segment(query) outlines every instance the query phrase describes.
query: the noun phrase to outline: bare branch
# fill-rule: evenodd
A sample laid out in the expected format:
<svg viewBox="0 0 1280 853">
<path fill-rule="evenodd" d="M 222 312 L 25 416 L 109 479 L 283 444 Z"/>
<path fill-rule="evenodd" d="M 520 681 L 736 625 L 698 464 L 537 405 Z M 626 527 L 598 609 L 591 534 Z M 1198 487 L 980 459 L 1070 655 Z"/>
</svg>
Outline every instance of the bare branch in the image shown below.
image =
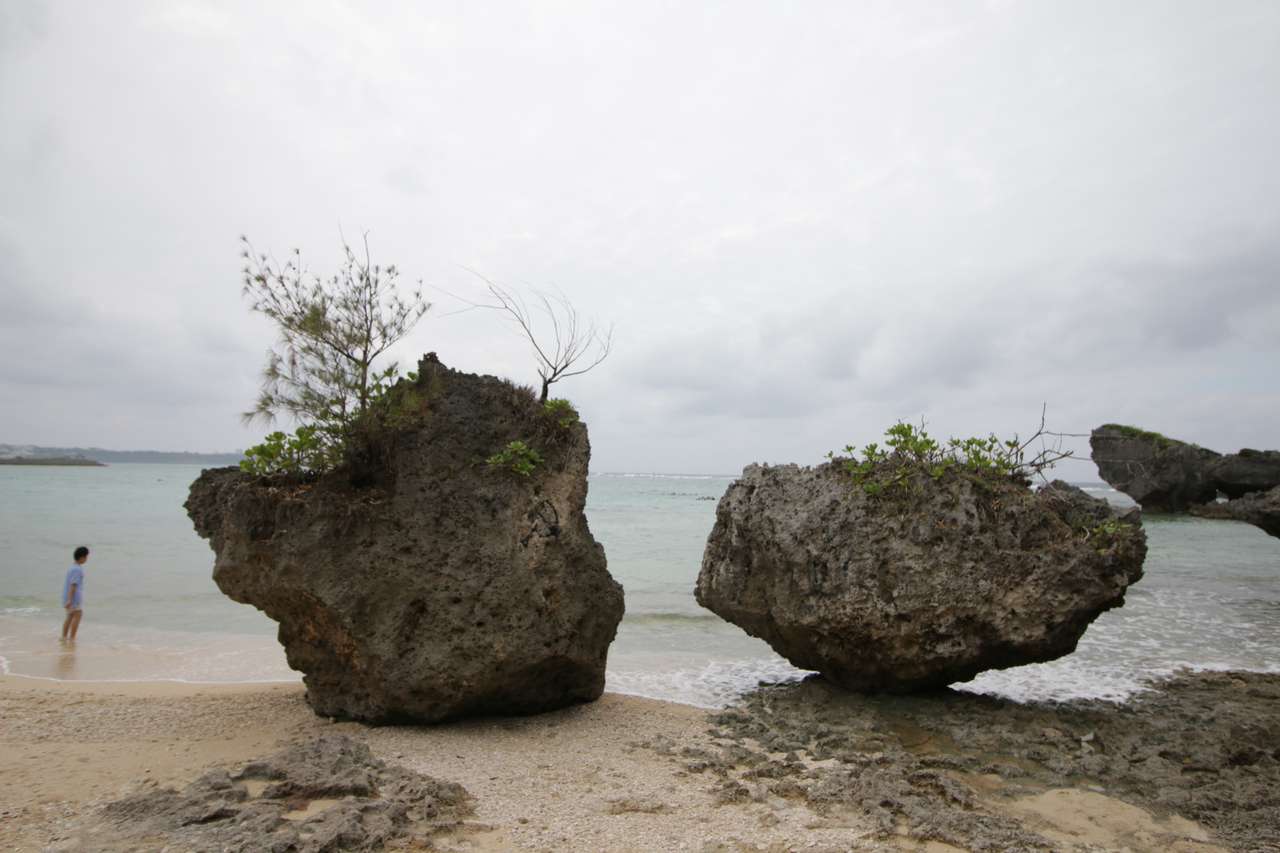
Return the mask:
<svg viewBox="0 0 1280 853">
<path fill-rule="evenodd" d="M 584 374 L 602 363 L 612 351 L 613 326 L 602 336 L 593 320 L 584 326 L 577 308 L 561 292 L 552 296 L 540 291 L 534 291 L 542 313 L 546 315 L 545 325 L 549 326 L 549 335 L 540 336 L 533 314 L 522 297 L 468 267 L 462 268 L 482 281 L 493 301 L 478 302 L 443 291 L 467 306 L 454 314 L 475 309 L 495 310 L 506 314 L 528 341 L 533 350 L 541 385 L 540 402 L 546 402 L 551 385 L 563 379 Z M 574 366 L 590 354 L 585 366 Z"/>
</svg>

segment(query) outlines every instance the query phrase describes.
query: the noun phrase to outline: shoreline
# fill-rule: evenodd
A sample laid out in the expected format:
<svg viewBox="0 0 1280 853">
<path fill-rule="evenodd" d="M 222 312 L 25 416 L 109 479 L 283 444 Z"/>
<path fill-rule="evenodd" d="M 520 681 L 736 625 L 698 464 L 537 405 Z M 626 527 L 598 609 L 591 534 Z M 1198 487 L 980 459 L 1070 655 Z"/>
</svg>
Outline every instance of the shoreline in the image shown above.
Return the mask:
<svg viewBox="0 0 1280 853">
<path fill-rule="evenodd" d="M 75 686 L 80 685 L 101 687 L 110 685 L 135 686 L 141 687 L 149 685 L 172 685 L 176 687 L 210 687 L 215 688 L 293 686 L 302 684 L 301 673 L 297 679 L 231 680 L 224 681 L 194 680 L 179 678 L 133 679 L 124 678 L 116 679 L 64 679 L 53 676 L 46 676 L 0 671 L 0 678 L 10 678 L 47 684 Z"/>
<path fill-rule="evenodd" d="M 371 726 L 316 717 L 299 684 L 53 681 L 0 676 L 0 847 L 24 850 L 95 849 L 84 834 L 103 831 L 99 809 L 131 792 L 187 784 L 213 765 L 234 768 L 289 744 L 340 733 L 366 743 L 380 760 L 464 786 L 475 799 L 476 814 L 431 842 L 440 850 L 667 849 L 811 849 L 950 850 L 1013 845 L 1032 849 L 1117 848 L 1169 851 L 1260 849 L 1273 842 L 1270 819 L 1280 813 L 1280 753 L 1245 752 L 1280 731 L 1280 675 L 1210 673 L 1178 677 L 1129 702 L 1026 703 L 950 691 L 916 697 L 866 697 L 838 692 L 819 680 L 762 688 L 724 711 L 613 693 L 587 704 L 529 717 L 490 717 L 429 726 Z M 1213 811 L 1184 785 L 1175 752 L 1185 744 L 1191 774 L 1224 804 L 1233 790 L 1236 804 Z"/>
<path fill-rule="evenodd" d="M 1280 661 L 1256 667 L 1222 663 L 1184 664 L 1140 674 L 1127 693 L 1118 696 L 1108 691 L 1091 695 L 1076 693 L 1064 696 L 1021 695 L 967 682 L 952 684 L 949 689 L 959 693 L 1027 705 L 1089 703 L 1105 703 L 1114 707 L 1120 707 L 1139 700 L 1165 683 L 1183 676 L 1230 672 L 1280 676 Z M 12 662 L 0 644 L 0 678 L 14 678 L 49 684 L 139 685 L 158 684 L 199 687 L 240 686 L 286 686 L 302 684 L 303 674 L 285 667 L 283 651 L 274 638 L 248 635 L 201 634 L 189 635 L 203 638 L 250 640 L 277 655 L 285 675 L 260 678 L 237 676 L 221 678 L 193 678 L 176 675 L 142 676 L 64 677 L 58 674 L 13 671 Z M 145 652 L 136 648 L 122 649 L 118 643 L 97 644 L 93 639 L 82 639 L 77 646 L 59 646 L 55 632 L 40 638 L 46 647 L 37 656 L 25 651 L 21 661 L 42 660 L 44 670 L 52 669 L 51 658 L 68 659 L 80 651 L 86 655 L 88 668 L 100 668 L 103 663 L 127 672 L 137 671 L 139 662 L 153 663 L 157 651 Z M 607 682 L 604 693 L 681 705 L 705 711 L 723 710 L 737 701 L 732 692 L 720 702 L 699 702 L 637 690 L 617 689 Z M 800 682 L 807 674 L 795 669 L 796 677 L 764 671 L 758 673 L 757 686 Z M 1029 664 L 1004 670 L 991 670 L 983 675 L 1026 672 L 1046 664 Z M 631 676 L 630 672 L 610 668 L 610 676 Z M 195 649 L 183 649 L 178 653 L 192 655 Z M 43 626 L 56 628 L 56 622 L 46 622 Z M 753 692 L 747 687 L 738 696 Z M 0 635 L 0 642 L 10 638 Z M 108 624 L 107 629 L 120 627 Z M 167 649 L 162 654 L 175 651 Z"/>
</svg>

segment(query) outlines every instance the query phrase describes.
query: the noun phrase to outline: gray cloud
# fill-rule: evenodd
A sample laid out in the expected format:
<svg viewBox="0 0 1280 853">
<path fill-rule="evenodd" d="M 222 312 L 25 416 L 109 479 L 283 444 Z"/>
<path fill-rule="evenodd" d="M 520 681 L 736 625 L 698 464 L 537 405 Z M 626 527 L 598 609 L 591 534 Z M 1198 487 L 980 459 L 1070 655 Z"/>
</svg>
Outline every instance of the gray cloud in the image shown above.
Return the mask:
<svg viewBox="0 0 1280 853">
<path fill-rule="evenodd" d="M 23 2 L 7 4 L 0 8 L 0 55 L 13 53 L 47 36 L 49 29 L 49 10 L 46 4 L 41 2 Z"/>
<path fill-rule="evenodd" d="M 0 415 L 0 441 L 207 448 L 244 446 L 261 434 L 238 425 L 273 333 L 240 301 L 235 238 L 246 232 L 265 250 L 300 246 L 320 272 L 337 264 L 338 233 L 370 231 L 378 256 L 449 292 L 475 288 L 467 266 L 511 286 L 560 287 L 586 313 L 618 322 L 616 354 L 597 372 L 565 384 L 591 424 L 598 469 L 730 471 L 753 459 L 811 460 L 847 441 L 874 438 L 892 419 L 927 417 L 942 433 L 1026 430 L 1047 400 L 1054 423 L 1075 431 L 1105 420 L 1132 420 L 1212 446 L 1273 445 L 1280 400 L 1270 369 L 1277 354 L 1280 117 L 1268 82 L 1280 78 L 1280 9 L 1273 4 L 1130 3 L 1123 7 L 1008 4 L 778 7 L 774 4 L 548 6 L 530 3 L 425 10 L 415 4 L 139 2 L 116 4 L 8 4 L 0 12 L 0 169 L 7 191 L 0 199 L 0 387 L 13 404 Z M 462 368 L 534 380 L 526 345 L 491 316 L 449 315 L 444 304 L 394 354 L 405 363 L 429 349 Z M 82 400 L 97 418 L 68 418 L 65 395 Z"/>
</svg>

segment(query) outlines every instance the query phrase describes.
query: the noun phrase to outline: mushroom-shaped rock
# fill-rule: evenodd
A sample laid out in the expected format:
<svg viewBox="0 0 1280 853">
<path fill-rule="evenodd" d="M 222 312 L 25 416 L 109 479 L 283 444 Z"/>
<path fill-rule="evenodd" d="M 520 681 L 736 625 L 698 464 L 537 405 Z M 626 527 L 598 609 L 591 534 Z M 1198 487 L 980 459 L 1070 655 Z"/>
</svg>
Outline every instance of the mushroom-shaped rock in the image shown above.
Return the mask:
<svg viewBox="0 0 1280 853">
<path fill-rule="evenodd" d="M 1157 512 L 1182 512 L 1190 506 L 1214 500 L 1217 494 L 1212 471 L 1221 456 L 1213 451 L 1130 426 L 1109 424 L 1093 429 L 1090 438 L 1092 458 L 1104 480 L 1118 490 L 1128 495 L 1146 510 Z"/>
<path fill-rule="evenodd" d="M 451 371 L 430 355 L 421 361 L 415 382 L 401 382 L 398 410 L 354 439 L 349 464 L 317 478 L 259 477 L 234 469 L 207 469 L 193 485 L 186 506 L 196 528 L 215 550 L 214 581 L 228 597 L 257 607 L 276 620 L 290 666 L 304 673 L 308 701 L 318 714 L 377 722 L 434 721 L 471 715 L 535 713 L 597 698 L 603 690 L 607 652 L 623 613 L 623 594 L 584 518 L 589 452 L 586 426 L 560 413 L 546 414 L 529 390 L 495 378 Z M 538 451 L 541 461 L 524 473 L 485 461 L 517 439 Z"/>
<path fill-rule="evenodd" d="M 1037 492 L 1012 479 L 975 476 L 951 471 L 936 479 L 920 475 L 902 495 L 869 496 L 829 463 L 815 468 L 749 465 L 721 499 L 695 591 L 700 604 L 766 642 L 796 666 L 816 671 L 852 690 L 907 692 L 968 680 L 982 671 L 1050 660 L 1072 652 L 1087 626 L 1103 611 L 1122 605 L 1126 588 L 1141 577 L 1146 545 L 1138 510 L 1119 516 L 1110 506 L 1058 480 Z"/>
</svg>

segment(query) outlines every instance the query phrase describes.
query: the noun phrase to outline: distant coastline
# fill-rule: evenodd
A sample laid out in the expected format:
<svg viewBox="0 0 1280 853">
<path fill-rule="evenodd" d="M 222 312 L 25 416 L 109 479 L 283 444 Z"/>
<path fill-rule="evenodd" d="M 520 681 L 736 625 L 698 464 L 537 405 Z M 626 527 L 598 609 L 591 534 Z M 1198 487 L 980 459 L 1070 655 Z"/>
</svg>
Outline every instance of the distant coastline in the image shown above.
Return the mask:
<svg viewBox="0 0 1280 853">
<path fill-rule="evenodd" d="M 106 467 L 106 464 L 97 460 L 81 457 L 14 457 L 12 458 L 0 458 L 0 465 L 25 466 L 71 466 Z"/>
<path fill-rule="evenodd" d="M 154 464 L 180 464 L 214 466 L 236 465 L 244 458 L 242 452 L 216 453 L 201 453 L 146 450 L 113 450 L 95 447 L 48 447 L 32 445 L 0 444 L 0 464 L 40 465 L 141 463 Z M 66 462 L 50 461 L 59 459 L 84 461 Z"/>
</svg>

